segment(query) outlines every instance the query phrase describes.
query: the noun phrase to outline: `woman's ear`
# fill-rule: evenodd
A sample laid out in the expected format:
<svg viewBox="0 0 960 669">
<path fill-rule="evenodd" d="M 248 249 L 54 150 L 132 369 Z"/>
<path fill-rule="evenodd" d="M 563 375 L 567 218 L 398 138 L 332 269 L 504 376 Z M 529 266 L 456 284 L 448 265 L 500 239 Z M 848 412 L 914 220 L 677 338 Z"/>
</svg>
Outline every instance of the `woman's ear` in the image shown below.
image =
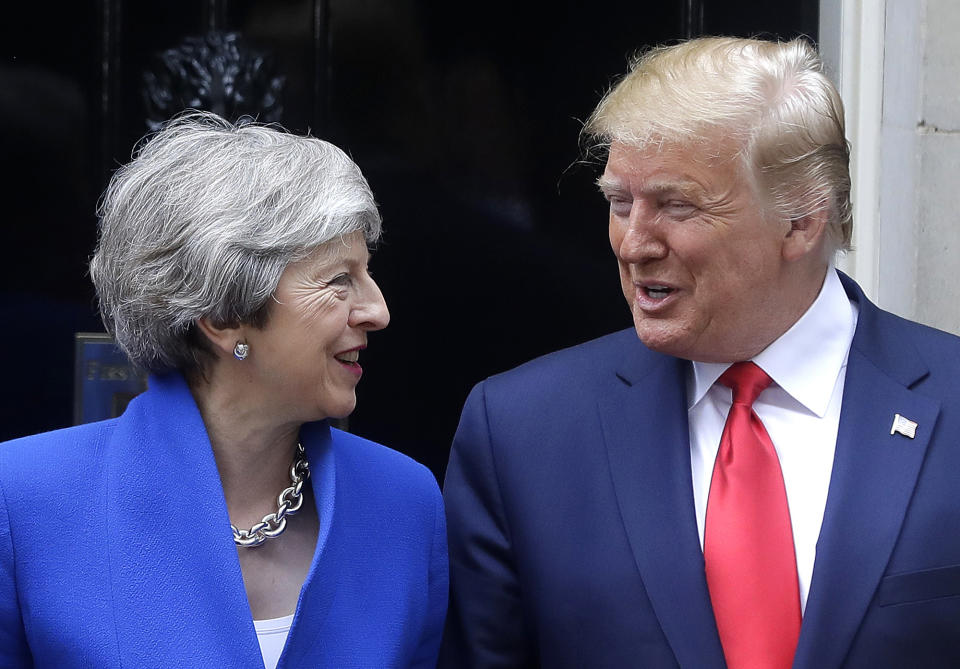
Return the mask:
<svg viewBox="0 0 960 669">
<path fill-rule="evenodd" d="M 790 228 L 783 240 L 782 254 L 784 259 L 788 261 L 797 261 L 814 251 L 820 257 L 827 231 L 828 221 L 828 211 L 824 209 L 790 221 Z"/>
<path fill-rule="evenodd" d="M 207 316 L 196 320 L 196 325 L 200 332 L 217 351 L 218 357 L 222 356 L 227 357 L 234 356 L 238 344 L 246 345 L 245 333 L 241 326 L 229 327 L 219 327 L 214 325 Z"/>
</svg>

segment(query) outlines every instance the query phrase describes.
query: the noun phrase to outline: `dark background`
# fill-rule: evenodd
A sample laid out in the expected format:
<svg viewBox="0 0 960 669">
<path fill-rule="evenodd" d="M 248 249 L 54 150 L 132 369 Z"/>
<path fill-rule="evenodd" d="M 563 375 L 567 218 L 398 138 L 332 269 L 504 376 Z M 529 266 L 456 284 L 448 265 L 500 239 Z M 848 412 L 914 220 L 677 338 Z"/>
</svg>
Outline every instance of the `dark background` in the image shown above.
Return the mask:
<svg viewBox="0 0 960 669">
<path fill-rule="evenodd" d="M 229 117 L 247 113 L 328 139 L 348 151 L 368 177 L 382 209 L 386 236 L 371 266 L 391 308 L 391 327 L 372 336 L 350 430 L 411 454 L 441 476 L 462 403 L 474 382 L 538 355 L 631 325 L 607 242 L 605 206 L 593 187 L 599 166 L 582 163 L 578 143 L 580 125 L 637 49 L 702 33 L 816 38 L 817 0 L 667 0 L 450 3 L 430 0 L 172 0 L 162 3 L 80 0 L 68 4 L 21 3 L 5 9 L 0 70 L 0 136 L 3 148 L 3 256 L 0 289 L 0 353 L 5 361 L 0 389 L 0 440 L 65 426 L 72 420 L 73 332 L 101 329 L 85 267 L 96 239 L 96 202 L 114 168 L 128 160 L 135 141 L 147 132 L 151 111 L 143 96 L 145 72 L 158 72 L 158 54 L 211 31 L 238 33 L 245 47 L 271 64 L 258 70 L 263 91 L 277 80 L 283 90 L 275 105 L 255 96 L 224 111 Z M 170 113 L 183 106 L 172 99 Z"/>
</svg>

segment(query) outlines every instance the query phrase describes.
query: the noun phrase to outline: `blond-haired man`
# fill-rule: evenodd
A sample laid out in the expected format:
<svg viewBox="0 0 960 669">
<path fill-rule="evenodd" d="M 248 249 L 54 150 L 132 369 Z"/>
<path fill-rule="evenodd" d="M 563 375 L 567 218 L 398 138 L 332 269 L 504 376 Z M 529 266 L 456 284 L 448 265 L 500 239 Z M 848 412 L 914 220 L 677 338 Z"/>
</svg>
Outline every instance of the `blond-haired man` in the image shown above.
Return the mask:
<svg viewBox="0 0 960 669">
<path fill-rule="evenodd" d="M 840 99 L 809 44 L 706 37 L 644 53 L 598 106 L 584 129 L 606 158 L 598 186 L 609 203 L 609 236 L 635 327 L 546 357 L 478 384 L 467 401 L 453 447 L 444 490 L 448 516 L 452 592 L 442 664 L 447 667 L 661 667 L 753 669 L 960 666 L 960 497 L 955 472 L 960 471 L 960 339 L 892 316 L 870 303 L 852 280 L 833 269 L 833 257 L 849 246 L 851 226 L 849 160 Z"/>
</svg>

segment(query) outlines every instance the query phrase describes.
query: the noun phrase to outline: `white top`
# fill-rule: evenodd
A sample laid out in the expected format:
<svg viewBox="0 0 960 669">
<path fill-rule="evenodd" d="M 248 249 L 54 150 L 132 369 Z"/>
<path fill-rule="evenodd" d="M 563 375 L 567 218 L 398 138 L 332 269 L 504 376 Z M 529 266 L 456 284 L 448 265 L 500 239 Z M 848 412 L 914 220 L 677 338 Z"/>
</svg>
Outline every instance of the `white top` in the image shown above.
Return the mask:
<svg viewBox="0 0 960 669">
<path fill-rule="evenodd" d="M 292 624 L 294 614 L 283 617 L 258 621 L 254 620 L 255 627 L 263 658 L 265 669 L 276 669 Z"/>
<path fill-rule="evenodd" d="M 856 325 L 858 312 L 847 296 L 835 271 L 830 267 L 819 295 L 804 315 L 784 334 L 753 359 L 774 381 L 756 400 L 753 408 L 764 424 L 779 457 L 787 495 L 796 553 L 801 607 L 805 610 L 833 464 L 848 354 Z M 688 410 L 694 499 L 701 547 L 703 543 L 706 509 L 714 463 L 727 414 L 732 404 L 732 391 L 715 382 L 730 364 L 694 362 L 687 383 Z"/>
</svg>

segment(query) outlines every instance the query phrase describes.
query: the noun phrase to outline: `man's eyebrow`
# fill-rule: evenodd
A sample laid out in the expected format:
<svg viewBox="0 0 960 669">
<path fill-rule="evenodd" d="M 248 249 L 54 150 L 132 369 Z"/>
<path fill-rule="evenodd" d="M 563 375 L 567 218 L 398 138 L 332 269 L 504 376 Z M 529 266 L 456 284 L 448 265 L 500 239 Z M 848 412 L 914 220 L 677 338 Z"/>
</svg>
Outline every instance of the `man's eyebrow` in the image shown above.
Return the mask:
<svg viewBox="0 0 960 669">
<path fill-rule="evenodd" d="M 597 179 L 596 184 L 599 190 L 604 193 L 616 191 L 626 191 L 629 189 L 618 180 L 612 179 L 604 175 Z"/>
<path fill-rule="evenodd" d="M 648 193 L 655 194 L 670 193 L 674 192 L 686 195 L 701 194 L 705 192 L 703 186 L 691 179 L 679 179 L 661 180 L 653 179 L 643 185 L 642 191 Z M 595 183 L 602 193 L 619 192 L 626 192 L 630 190 L 628 186 L 618 180 L 602 176 Z"/>
<path fill-rule="evenodd" d="M 684 180 L 653 181 L 648 184 L 646 190 L 656 193 L 671 193 L 675 192 L 685 195 L 690 195 L 704 192 L 703 188 L 697 181 L 682 179 Z"/>
</svg>

